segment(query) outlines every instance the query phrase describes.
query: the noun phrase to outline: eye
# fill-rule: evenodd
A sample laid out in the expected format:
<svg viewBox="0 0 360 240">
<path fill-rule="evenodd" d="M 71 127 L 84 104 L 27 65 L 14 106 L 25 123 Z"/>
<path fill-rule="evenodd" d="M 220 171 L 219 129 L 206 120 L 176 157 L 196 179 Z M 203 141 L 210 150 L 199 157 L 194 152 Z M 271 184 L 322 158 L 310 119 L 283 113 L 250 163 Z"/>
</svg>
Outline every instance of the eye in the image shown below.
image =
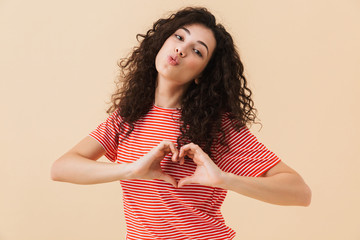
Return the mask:
<svg viewBox="0 0 360 240">
<path fill-rule="evenodd" d="M 176 38 L 180 40 L 181 41 L 183 41 L 183 39 L 180 35 L 176 34 L 174 34 Z"/>
<path fill-rule="evenodd" d="M 199 56 L 202 57 L 203 56 L 199 50 L 195 49 L 194 48 L 194 52 Z"/>
</svg>

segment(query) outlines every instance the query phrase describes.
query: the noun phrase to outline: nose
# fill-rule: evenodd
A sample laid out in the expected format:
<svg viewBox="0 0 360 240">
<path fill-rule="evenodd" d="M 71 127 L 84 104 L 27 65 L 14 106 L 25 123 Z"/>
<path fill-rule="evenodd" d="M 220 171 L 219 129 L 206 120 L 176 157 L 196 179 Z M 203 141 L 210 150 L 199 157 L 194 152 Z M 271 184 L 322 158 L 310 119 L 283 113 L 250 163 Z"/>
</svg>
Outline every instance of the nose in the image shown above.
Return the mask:
<svg viewBox="0 0 360 240">
<path fill-rule="evenodd" d="M 175 51 L 180 57 L 185 57 L 185 55 L 184 51 L 182 51 L 178 46 L 177 48 L 176 46 Z"/>
</svg>

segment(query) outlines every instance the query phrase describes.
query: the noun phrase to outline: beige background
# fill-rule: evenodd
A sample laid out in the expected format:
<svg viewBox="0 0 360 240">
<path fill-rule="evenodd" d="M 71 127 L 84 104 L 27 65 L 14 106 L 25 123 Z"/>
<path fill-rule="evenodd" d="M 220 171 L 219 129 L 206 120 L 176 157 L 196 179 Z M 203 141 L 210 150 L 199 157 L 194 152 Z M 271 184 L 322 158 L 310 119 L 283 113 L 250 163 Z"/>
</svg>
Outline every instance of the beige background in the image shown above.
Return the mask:
<svg viewBox="0 0 360 240">
<path fill-rule="evenodd" d="M 237 231 L 236 239 L 269 240 L 342 239 L 351 240 L 360 239 L 359 209 L 360 195 L 359 159 L 360 151 L 359 137 L 360 67 L 360 3 L 356 0 L 232 1 L 167 1 L 163 0 L 141 1 L 90 1 L 0 0 L 0 103 L 1 109 L 0 142 L 1 146 L 0 183 L 0 240 L 67 240 L 124 239 L 125 230 L 120 187 L 118 182 L 85 186 L 50 181 L 49 173 L 52 162 L 89 133 L 106 117 L 105 111 L 117 71 L 116 61 L 127 54 L 136 43 L 135 34 L 145 32 L 155 20 L 180 7 L 190 5 L 202 5 L 208 7 L 233 35 L 246 68 L 246 75 L 250 83 L 263 128 L 255 125 L 251 130 L 261 141 L 301 174 L 314 192 L 311 207 L 287 207 L 268 204 L 230 192 L 222 209 L 228 224 Z"/>
</svg>

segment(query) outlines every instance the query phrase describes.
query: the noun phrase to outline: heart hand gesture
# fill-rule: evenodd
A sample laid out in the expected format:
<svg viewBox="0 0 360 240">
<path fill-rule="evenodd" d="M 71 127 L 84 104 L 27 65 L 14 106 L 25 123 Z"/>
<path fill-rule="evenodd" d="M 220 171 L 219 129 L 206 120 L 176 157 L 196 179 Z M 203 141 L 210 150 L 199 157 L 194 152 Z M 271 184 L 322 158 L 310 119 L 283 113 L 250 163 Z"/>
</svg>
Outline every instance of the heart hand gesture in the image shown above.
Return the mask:
<svg viewBox="0 0 360 240">
<path fill-rule="evenodd" d="M 177 182 L 175 178 L 165 173 L 162 169 L 160 164 L 161 162 L 167 154 L 172 153 L 172 161 L 175 162 L 178 157 L 178 151 L 173 142 L 167 141 L 162 141 L 159 145 L 150 150 L 148 153 L 131 164 L 131 175 L 128 179 L 160 179 L 165 181 L 171 184 L 175 187 L 177 187 Z"/>
</svg>

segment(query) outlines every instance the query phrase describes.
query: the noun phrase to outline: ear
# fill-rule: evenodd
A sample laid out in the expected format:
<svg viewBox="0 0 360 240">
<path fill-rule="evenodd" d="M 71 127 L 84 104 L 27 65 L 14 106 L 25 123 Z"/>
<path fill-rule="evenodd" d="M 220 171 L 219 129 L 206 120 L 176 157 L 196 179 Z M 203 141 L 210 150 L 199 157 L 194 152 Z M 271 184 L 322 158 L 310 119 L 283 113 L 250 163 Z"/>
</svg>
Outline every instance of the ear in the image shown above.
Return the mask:
<svg viewBox="0 0 360 240">
<path fill-rule="evenodd" d="M 195 84 L 197 84 L 197 86 L 200 82 L 200 78 L 202 77 L 202 73 L 198 75 L 194 80 Z"/>
</svg>

